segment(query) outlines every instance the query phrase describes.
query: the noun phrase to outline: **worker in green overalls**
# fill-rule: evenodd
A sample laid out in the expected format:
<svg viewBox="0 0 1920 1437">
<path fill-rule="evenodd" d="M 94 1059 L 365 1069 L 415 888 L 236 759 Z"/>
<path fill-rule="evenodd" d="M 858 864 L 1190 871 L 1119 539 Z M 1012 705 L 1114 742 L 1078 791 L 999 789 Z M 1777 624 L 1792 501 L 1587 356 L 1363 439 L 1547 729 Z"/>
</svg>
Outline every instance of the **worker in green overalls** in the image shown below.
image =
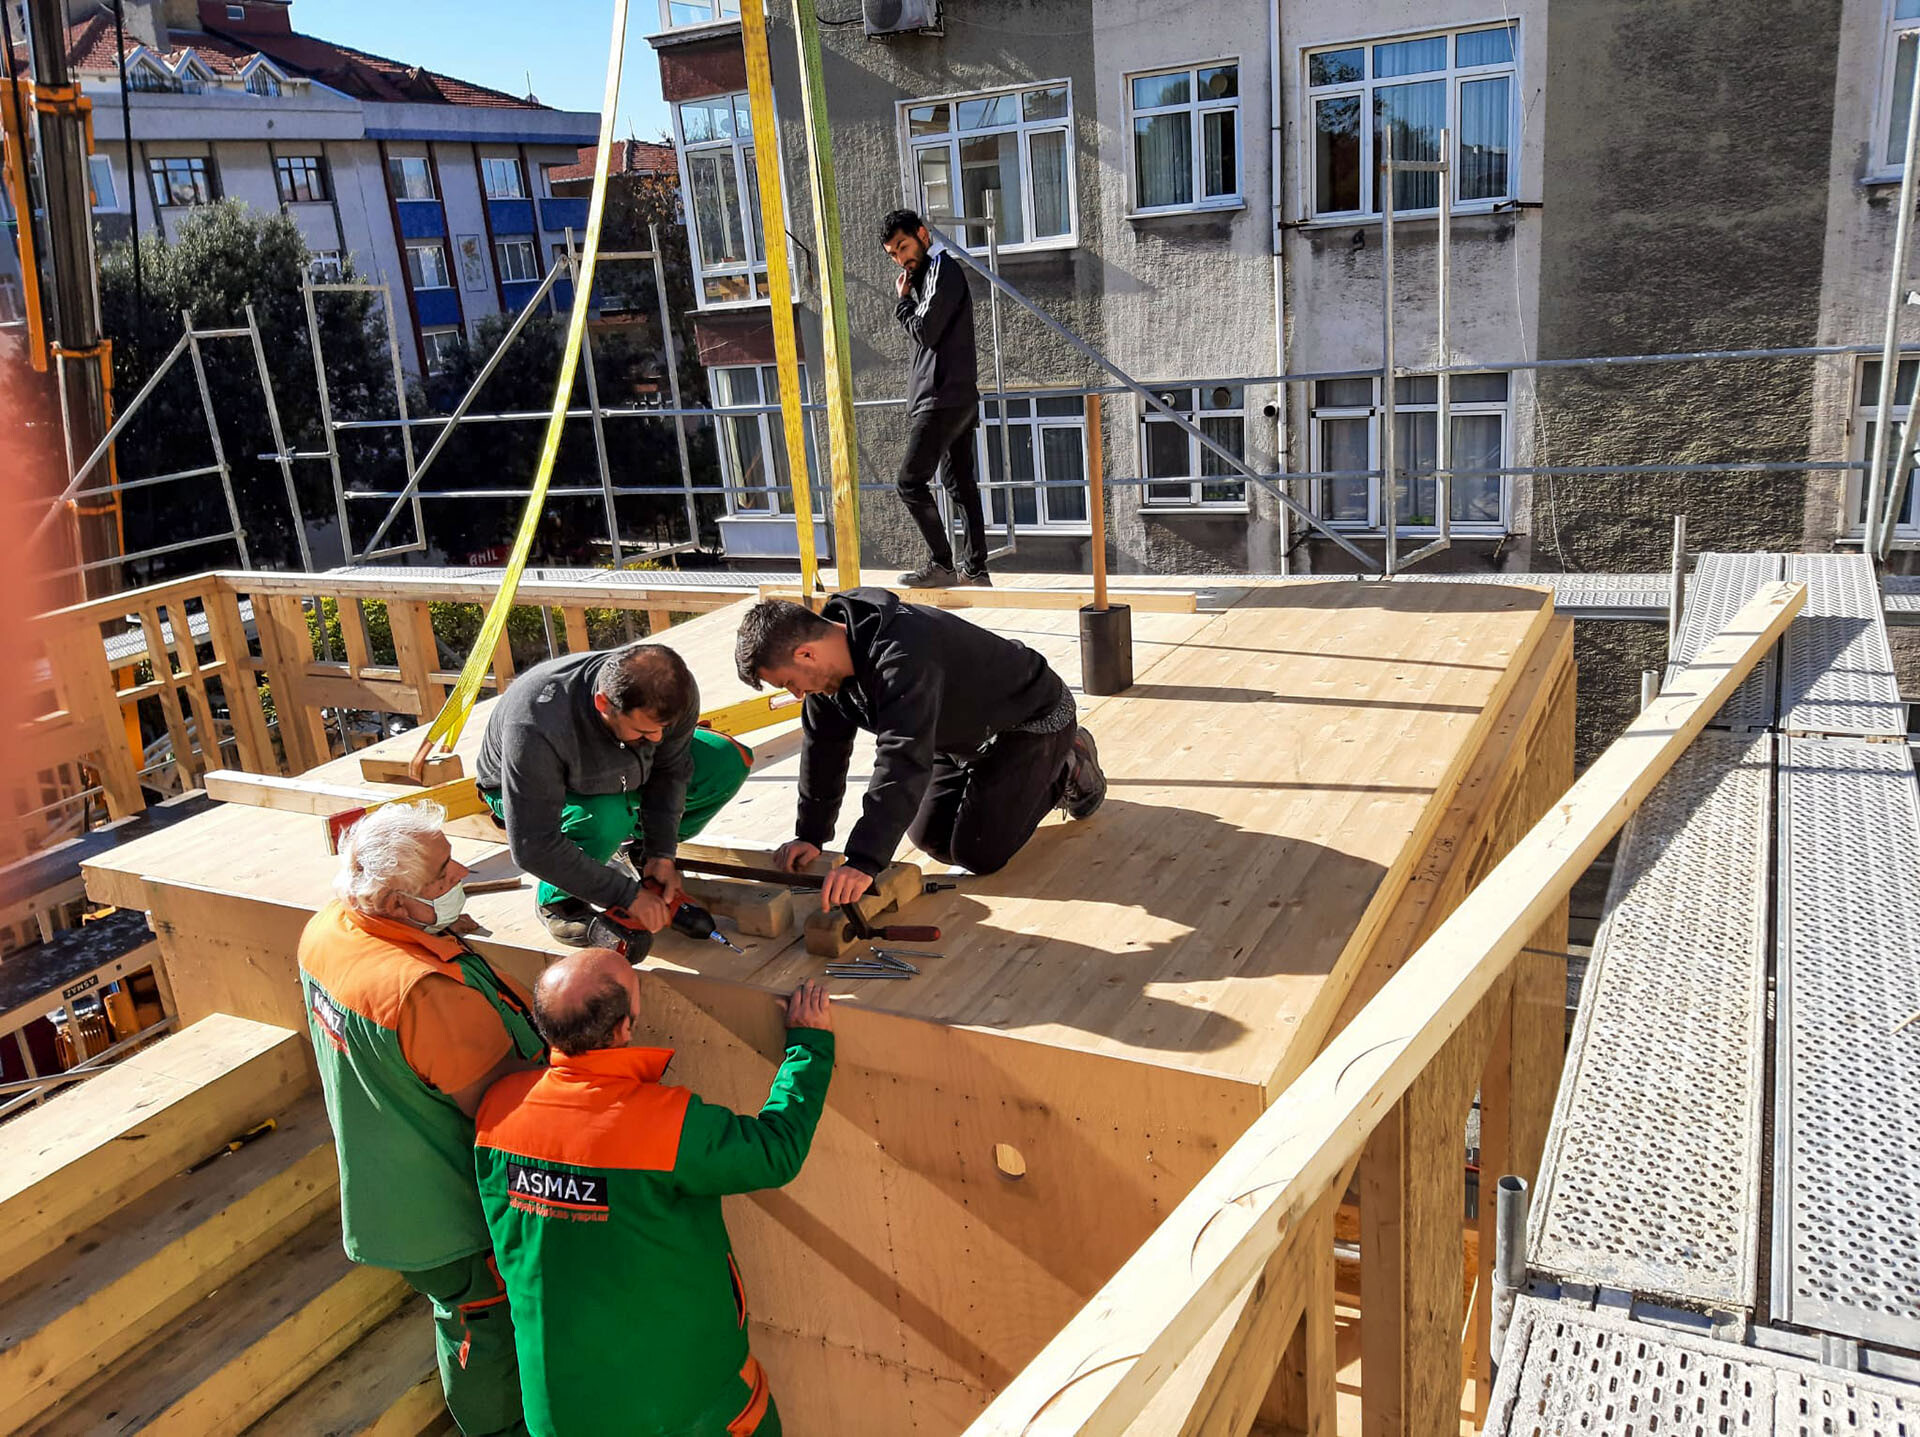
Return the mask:
<svg viewBox="0 0 1920 1437">
<path fill-rule="evenodd" d="M 344 835 L 335 899 L 310 919 L 299 944 L 299 975 L 325 1102 L 337 1147 L 343 1246 L 353 1261 L 397 1271 L 432 1302 L 439 1370 L 448 1408 L 465 1436 L 525 1433 L 511 1313 L 494 1259 L 472 1165 L 473 1117 L 487 1091 L 506 1074 L 539 1066 L 545 1054 L 524 993 L 461 942 L 474 923 L 461 914 L 466 868 L 453 858 L 439 804 L 423 802 L 377 807 Z"/>
<path fill-rule="evenodd" d="M 554 1050 L 545 1072 L 509 1074 L 488 1093 L 478 1114 L 476 1157 L 481 1195 L 515 1320 L 527 1424 L 534 1437 L 779 1437 L 781 1426 L 764 1371 L 750 1351 L 746 1287 L 733 1257 L 720 1197 L 783 1185 L 798 1176 L 823 1108 L 835 1052 L 828 998 L 807 982 L 784 1003 L 788 1028 L 784 1058 L 758 1116 L 741 1116 L 661 1081 L 672 1051 L 629 1045 L 639 1008 L 639 975 L 619 954 L 591 948 L 550 966 L 535 987 L 534 1019 Z"/>
<path fill-rule="evenodd" d="M 552 937 L 572 947 L 585 946 L 596 909 L 613 912 L 631 927 L 655 933 L 669 923 L 671 902 L 682 893 L 675 857 L 678 842 L 697 834 L 744 783 L 753 758 L 750 748 L 697 725 L 701 699 L 694 678 L 679 655 L 663 644 L 635 643 L 616 650 L 563 655 L 522 672 L 492 708 L 477 761 L 476 786 L 505 828 L 511 856 L 520 867 L 540 880 L 535 903 Z M 631 843 L 633 871 L 613 861 L 622 846 Z"/>
</svg>

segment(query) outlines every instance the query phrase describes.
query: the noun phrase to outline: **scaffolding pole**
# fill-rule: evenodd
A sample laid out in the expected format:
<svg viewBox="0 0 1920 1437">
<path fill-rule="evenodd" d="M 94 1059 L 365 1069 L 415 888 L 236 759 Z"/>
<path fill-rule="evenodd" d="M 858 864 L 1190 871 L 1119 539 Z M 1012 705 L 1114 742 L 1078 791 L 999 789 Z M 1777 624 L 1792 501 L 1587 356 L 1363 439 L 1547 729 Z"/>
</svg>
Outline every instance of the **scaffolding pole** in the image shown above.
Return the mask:
<svg viewBox="0 0 1920 1437">
<path fill-rule="evenodd" d="M 1434 476 L 1437 537 L 1399 560 L 1402 569 L 1451 546 L 1450 526 L 1452 463 L 1450 427 L 1450 262 L 1451 200 L 1450 131 L 1440 130 L 1440 161 L 1400 161 L 1392 167 L 1398 173 L 1435 173 L 1438 189 L 1436 264 L 1436 422 Z"/>
<path fill-rule="evenodd" d="M 1914 214 L 1916 186 L 1916 159 L 1920 152 L 1920 72 L 1916 72 L 1911 83 L 1906 125 L 1903 167 L 1886 310 L 1874 445 L 1868 476 L 1868 493 L 1864 522 L 1864 544 L 1869 555 L 1879 554 L 1881 529 L 1891 529 L 1892 513 L 1882 514 L 1888 478 L 1886 469 L 1898 375 L 1898 337 L 1900 311 L 1903 304 L 1909 242 Z"/>
<path fill-rule="evenodd" d="M 1383 155 L 1375 175 L 1381 190 L 1382 236 L 1381 277 L 1382 303 L 1382 348 L 1379 455 L 1382 477 L 1379 488 L 1384 536 L 1384 574 L 1391 579 L 1398 571 L 1397 553 L 1399 480 L 1396 417 L 1396 359 L 1394 317 L 1394 171 L 1392 129 L 1389 124 L 1380 130 Z"/>
</svg>

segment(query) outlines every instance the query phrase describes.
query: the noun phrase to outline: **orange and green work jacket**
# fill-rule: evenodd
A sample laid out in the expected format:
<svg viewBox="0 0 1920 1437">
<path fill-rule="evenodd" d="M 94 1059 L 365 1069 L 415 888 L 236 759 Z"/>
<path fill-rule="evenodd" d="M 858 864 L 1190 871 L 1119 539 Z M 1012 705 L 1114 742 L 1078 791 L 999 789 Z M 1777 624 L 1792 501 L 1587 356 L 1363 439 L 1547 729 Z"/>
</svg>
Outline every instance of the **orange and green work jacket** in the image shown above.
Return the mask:
<svg viewBox="0 0 1920 1437">
<path fill-rule="evenodd" d="M 526 1422 L 534 1437 L 745 1437 L 759 1429 L 770 1401 L 765 1373 L 749 1351 L 746 1294 L 722 1215 L 721 1196 L 781 1186 L 799 1174 L 823 1108 L 835 1052 L 831 1032 L 794 1028 L 765 1105 L 756 1117 L 741 1116 L 661 1081 L 672 1051 L 646 1048 L 604 1049 L 569 1058 L 555 1051 L 546 1071 L 511 1074 L 489 1090 L 478 1115 L 476 1156 L 482 1200 L 514 1318 Z"/>
</svg>

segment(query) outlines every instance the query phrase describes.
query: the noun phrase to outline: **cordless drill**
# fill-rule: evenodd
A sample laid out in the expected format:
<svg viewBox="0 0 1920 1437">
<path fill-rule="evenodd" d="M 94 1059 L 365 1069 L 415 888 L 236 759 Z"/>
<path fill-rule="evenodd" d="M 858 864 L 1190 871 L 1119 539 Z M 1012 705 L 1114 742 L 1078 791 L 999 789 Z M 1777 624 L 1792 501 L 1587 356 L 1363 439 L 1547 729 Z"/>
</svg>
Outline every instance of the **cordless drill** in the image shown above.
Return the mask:
<svg viewBox="0 0 1920 1437">
<path fill-rule="evenodd" d="M 723 944 L 738 953 L 742 951 L 720 932 L 711 914 L 683 896 L 670 906 L 671 925 L 675 931 L 697 941 L 713 941 Z M 664 896 L 665 890 L 657 880 L 649 878 L 643 880 L 643 887 L 657 896 Z"/>
</svg>

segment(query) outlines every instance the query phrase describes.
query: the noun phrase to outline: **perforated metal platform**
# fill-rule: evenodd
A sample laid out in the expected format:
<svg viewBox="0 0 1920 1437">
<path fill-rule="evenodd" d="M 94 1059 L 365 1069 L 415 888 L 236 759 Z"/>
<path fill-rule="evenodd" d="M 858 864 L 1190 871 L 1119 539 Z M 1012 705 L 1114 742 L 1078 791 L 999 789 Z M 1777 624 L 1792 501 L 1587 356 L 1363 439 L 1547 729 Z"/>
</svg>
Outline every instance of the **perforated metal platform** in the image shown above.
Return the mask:
<svg viewBox="0 0 1920 1437">
<path fill-rule="evenodd" d="M 1910 752 L 1905 744 L 1795 738 L 1783 740 L 1778 791 L 1779 836 L 1773 1291 L 1774 1320 L 1909 1349 L 1920 1349 L 1920 1036 L 1920 1022 L 1898 1026 L 1920 1007 L 1920 801 Z"/>
<path fill-rule="evenodd" d="M 1878 583 L 1871 561 L 1864 554 L 1786 555 L 1785 578 L 1808 584 L 1807 602 L 1784 638 L 1779 728 L 1792 733 L 1897 737 L 1905 733 L 1905 706 L 1901 704 Z"/>
<path fill-rule="evenodd" d="M 1488 1437 L 1564 1437 L 1572 1433 L 1672 1437 L 1911 1437 L 1920 1430 L 1920 1387 L 1827 1368 L 1796 1358 L 1529 1298 L 1518 1303 L 1485 1428 Z"/>
<path fill-rule="evenodd" d="M 1782 555 L 1751 552 L 1747 554 L 1701 554 L 1698 566 L 1687 581 L 1683 603 L 1682 623 L 1666 680 L 1670 684 L 1679 668 L 1695 656 L 1761 587 L 1782 577 Z M 1776 650 L 1771 650 L 1712 721 L 1716 726 L 1759 728 L 1771 725 L 1776 714 L 1777 672 Z"/>
<path fill-rule="evenodd" d="M 1882 581 L 1883 609 L 1889 625 L 1920 625 L 1920 576 L 1905 575 L 1901 576 L 1889 575 Z"/>
<path fill-rule="evenodd" d="M 1532 1213 L 1529 1266 L 1547 1275 L 1720 1310 L 1751 1310 L 1755 1303 L 1763 1153 L 1766 958 L 1773 735 L 1703 732 L 1634 818 L 1624 837 L 1583 990 Z"/>
</svg>

